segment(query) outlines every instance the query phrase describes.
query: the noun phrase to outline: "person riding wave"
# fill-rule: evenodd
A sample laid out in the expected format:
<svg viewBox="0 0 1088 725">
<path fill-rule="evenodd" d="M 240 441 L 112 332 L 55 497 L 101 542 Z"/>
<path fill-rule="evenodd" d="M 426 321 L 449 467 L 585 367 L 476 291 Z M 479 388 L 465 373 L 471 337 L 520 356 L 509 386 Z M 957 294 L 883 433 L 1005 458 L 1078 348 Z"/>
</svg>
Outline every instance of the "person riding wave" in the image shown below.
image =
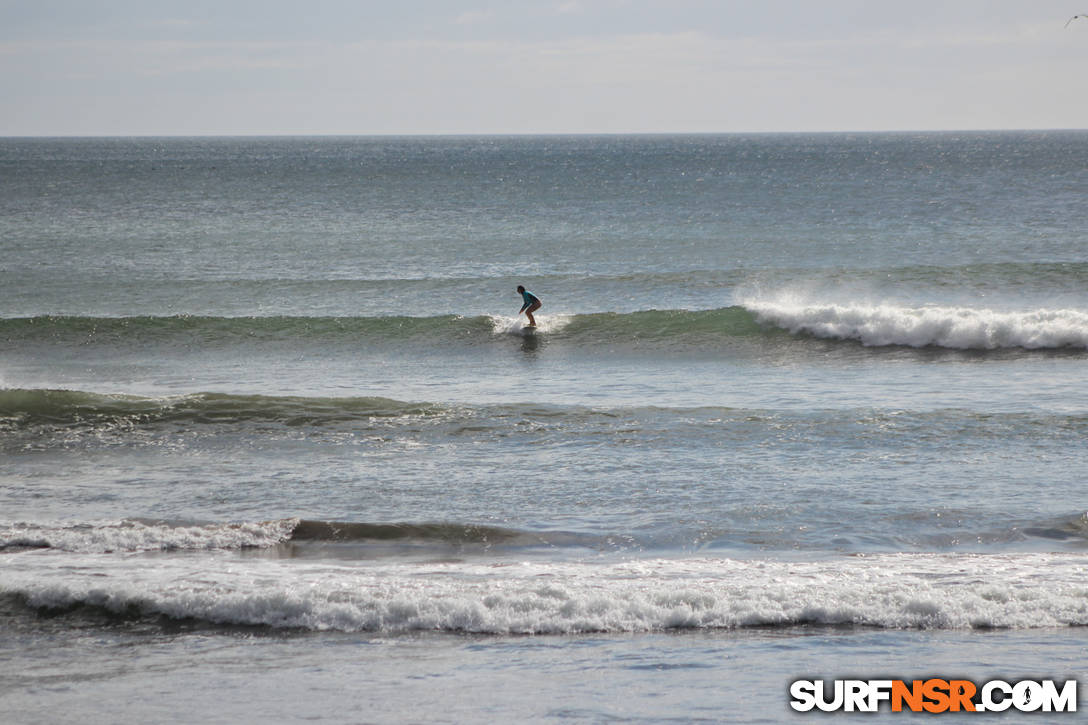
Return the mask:
<svg viewBox="0 0 1088 725">
<path fill-rule="evenodd" d="M 519 315 L 524 311 L 529 321 L 528 326 L 535 327 L 536 323 L 532 313 L 542 306 L 540 299 L 520 285 L 519 285 L 516 290 L 522 295 L 524 303 L 522 307 L 519 311 Z"/>
</svg>

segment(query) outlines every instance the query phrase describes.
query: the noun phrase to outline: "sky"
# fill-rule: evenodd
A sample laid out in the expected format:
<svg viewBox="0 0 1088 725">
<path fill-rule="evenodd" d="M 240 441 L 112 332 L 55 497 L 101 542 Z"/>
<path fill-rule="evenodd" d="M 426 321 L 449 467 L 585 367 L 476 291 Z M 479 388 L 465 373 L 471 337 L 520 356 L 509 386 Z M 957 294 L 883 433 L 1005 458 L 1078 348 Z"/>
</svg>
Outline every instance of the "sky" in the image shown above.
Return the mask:
<svg viewBox="0 0 1088 725">
<path fill-rule="evenodd" d="M 532 0 L 0 0 L 0 136 L 203 135 L 691 133 L 1088 128 L 1088 18 L 1069 19 L 1088 10 L 1086 0 Z"/>
</svg>

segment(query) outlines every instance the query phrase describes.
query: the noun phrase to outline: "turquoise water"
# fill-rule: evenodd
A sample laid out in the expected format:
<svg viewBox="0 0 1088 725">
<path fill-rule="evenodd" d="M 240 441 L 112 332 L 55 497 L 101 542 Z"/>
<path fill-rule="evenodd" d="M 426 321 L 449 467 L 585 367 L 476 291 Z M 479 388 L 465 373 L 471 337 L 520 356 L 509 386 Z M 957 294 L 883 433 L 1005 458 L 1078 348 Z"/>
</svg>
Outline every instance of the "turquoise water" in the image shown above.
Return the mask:
<svg viewBox="0 0 1088 725">
<path fill-rule="evenodd" d="M 1088 264 L 1082 204 L 1088 166 L 1088 133 L 1022 133 L 561 137 L 0 140 L 0 597 L 7 721 L 109 720 L 120 697 L 134 719 L 234 721 L 266 712 L 331 721 L 566 719 L 777 721 L 789 718 L 788 683 L 799 676 L 1080 677 L 1088 613 L 1083 437 L 1088 429 Z M 522 329 L 520 283 L 543 299 L 536 332 Z M 260 696 L 239 703 L 233 693 L 259 682 Z M 132 698 L 149 688 L 163 694 L 153 703 Z"/>
</svg>

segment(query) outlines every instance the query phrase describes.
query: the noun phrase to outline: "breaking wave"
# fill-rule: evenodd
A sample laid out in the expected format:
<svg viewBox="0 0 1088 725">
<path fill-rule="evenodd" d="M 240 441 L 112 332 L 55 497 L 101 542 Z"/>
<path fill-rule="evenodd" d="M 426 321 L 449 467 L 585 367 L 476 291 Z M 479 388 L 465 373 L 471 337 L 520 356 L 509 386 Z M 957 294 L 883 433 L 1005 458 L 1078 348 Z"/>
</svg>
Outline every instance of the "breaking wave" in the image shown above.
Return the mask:
<svg viewBox="0 0 1088 725">
<path fill-rule="evenodd" d="M 0 550 L 51 549 L 76 553 L 100 553 L 199 550 L 233 550 L 271 547 L 289 540 L 294 530 L 300 523 L 297 518 L 271 521 L 217 524 L 174 524 L 149 520 L 130 519 L 115 522 L 59 524 L 16 523 L 0 524 Z"/>
<path fill-rule="evenodd" d="M 305 547 L 334 544 L 355 547 L 361 555 L 371 550 L 387 550 L 391 547 L 414 548 L 438 553 L 464 549 L 487 551 L 528 547 L 592 546 L 600 542 L 600 537 L 560 531 L 533 531 L 470 523 L 432 522 L 342 522 L 288 518 L 257 522 L 219 523 L 191 523 L 138 519 L 93 523 L 0 523 L 0 551 L 19 551 L 43 549 L 85 554 L 126 553 L 166 551 L 234 551 L 250 549 L 269 549 L 286 545 Z"/>
<path fill-rule="evenodd" d="M 494 315 L 471 316 L 443 315 L 431 317 L 132 317 L 114 318 L 55 316 L 0 319 L 0 337 L 10 344 L 43 343 L 82 346 L 118 346 L 169 345 L 211 348 L 249 344 L 303 344 L 309 346 L 341 343 L 377 345 L 415 342 L 472 345 L 493 343 L 511 333 L 523 333 L 524 317 Z M 738 306 L 714 310 L 650 310 L 630 313 L 538 314 L 537 333 L 583 344 L 626 343 L 633 339 L 647 341 L 760 334 L 763 330 L 750 313 Z"/>
<path fill-rule="evenodd" d="M 1040 349 L 1088 349 L 1088 310 L 1073 308 L 1040 308 L 1006 311 L 977 307 L 879 303 L 811 301 L 780 297 L 744 299 L 739 305 L 711 310 L 648 310 L 624 313 L 538 314 L 538 327 L 531 331 L 541 340 L 585 348 L 646 346 L 677 350 L 719 350 L 738 339 L 775 339 L 788 334 L 834 340 L 857 341 L 867 346 L 939 347 L 959 350 Z M 155 345 L 209 349 L 247 345 L 285 345 L 306 347 L 366 345 L 370 349 L 403 345 L 478 346 L 498 343 L 514 335 L 527 335 L 523 317 L 490 315 L 468 317 L 445 315 L 432 317 L 143 317 L 121 318 L 42 317 L 0 319 L 0 337 L 10 345 L 37 344 L 131 348 Z"/>
<path fill-rule="evenodd" d="M 805 334 L 820 338 L 858 341 L 867 346 L 937 347 L 961 350 L 990 350 L 1021 348 L 1030 350 L 1070 348 L 1081 349 L 1088 348 L 1088 311 L 1076 309 L 1038 309 L 1022 311 L 999 311 L 985 308 L 852 303 L 836 304 L 816 302 L 751 300 L 744 303 L 761 323 L 778 327 L 795 334 Z"/>
<path fill-rule="evenodd" d="M 722 559 L 654 559 L 619 562 L 462 562 L 336 563 L 252 558 L 225 564 L 218 558 L 199 563 L 189 556 L 157 560 L 155 566 L 134 565 L 130 559 L 93 557 L 72 568 L 68 556 L 33 553 L 34 567 L 5 566 L 0 572 L 0 596 L 32 610 L 55 613 L 90 607 L 123 618 L 164 617 L 200 621 L 216 625 L 391 633 L 426 631 L 498 634 L 551 634 L 809 626 L 857 626 L 892 629 L 965 629 L 1078 627 L 1088 625 L 1088 581 L 1081 557 L 1050 554 L 986 555 L 895 554 L 813 561 L 765 561 Z"/>
</svg>

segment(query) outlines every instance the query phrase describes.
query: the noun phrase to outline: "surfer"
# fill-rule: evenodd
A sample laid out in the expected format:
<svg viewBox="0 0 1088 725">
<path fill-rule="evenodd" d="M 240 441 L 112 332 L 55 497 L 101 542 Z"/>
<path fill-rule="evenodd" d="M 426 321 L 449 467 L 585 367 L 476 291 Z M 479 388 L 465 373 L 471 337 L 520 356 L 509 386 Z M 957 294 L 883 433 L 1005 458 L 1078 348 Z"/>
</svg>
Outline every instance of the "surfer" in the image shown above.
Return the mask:
<svg viewBox="0 0 1088 725">
<path fill-rule="evenodd" d="M 541 307 L 542 303 L 537 297 L 520 285 L 516 289 L 522 295 L 524 303 L 519 313 L 524 312 L 528 318 L 530 327 L 536 327 L 535 320 L 532 313 Z"/>
</svg>

